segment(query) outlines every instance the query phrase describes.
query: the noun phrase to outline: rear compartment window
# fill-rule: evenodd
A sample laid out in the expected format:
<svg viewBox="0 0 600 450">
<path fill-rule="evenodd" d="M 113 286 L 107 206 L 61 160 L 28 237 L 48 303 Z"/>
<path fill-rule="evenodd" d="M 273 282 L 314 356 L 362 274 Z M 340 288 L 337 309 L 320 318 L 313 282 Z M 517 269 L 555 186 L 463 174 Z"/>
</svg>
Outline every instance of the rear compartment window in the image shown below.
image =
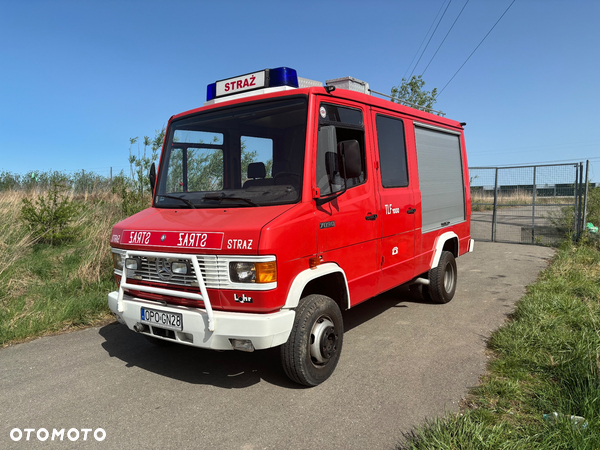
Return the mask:
<svg viewBox="0 0 600 450">
<path fill-rule="evenodd" d="M 382 182 L 383 187 L 404 187 L 408 186 L 408 178 L 406 152 L 404 125 L 403 120 L 381 115 L 377 115 L 376 122 Z"/>
</svg>

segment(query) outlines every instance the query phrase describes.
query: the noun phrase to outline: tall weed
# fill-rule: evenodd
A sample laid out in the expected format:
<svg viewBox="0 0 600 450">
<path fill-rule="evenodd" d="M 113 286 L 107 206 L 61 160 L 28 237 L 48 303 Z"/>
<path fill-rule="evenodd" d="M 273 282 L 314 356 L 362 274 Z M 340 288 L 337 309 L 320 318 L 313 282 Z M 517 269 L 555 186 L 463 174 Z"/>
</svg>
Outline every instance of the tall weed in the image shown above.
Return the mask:
<svg viewBox="0 0 600 450">
<path fill-rule="evenodd" d="M 18 226 L 20 217 L 20 209 L 24 194 L 16 192 L 0 192 L 0 276 L 13 264 L 20 259 L 26 257 L 34 243 L 36 239 L 32 232 L 26 231 Z"/>
<path fill-rule="evenodd" d="M 77 271 L 77 277 L 86 283 L 100 282 L 102 278 L 106 278 L 107 274 L 112 274 L 112 260 L 110 250 L 110 236 L 113 225 L 124 218 L 120 204 L 122 203 L 118 197 L 112 194 L 105 195 L 89 199 L 85 210 L 75 224 L 77 228 L 85 230 L 85 234 L 82 238 L 82 244 L 85 248 L 87 256 L 81 263 Z"/>
</svg>

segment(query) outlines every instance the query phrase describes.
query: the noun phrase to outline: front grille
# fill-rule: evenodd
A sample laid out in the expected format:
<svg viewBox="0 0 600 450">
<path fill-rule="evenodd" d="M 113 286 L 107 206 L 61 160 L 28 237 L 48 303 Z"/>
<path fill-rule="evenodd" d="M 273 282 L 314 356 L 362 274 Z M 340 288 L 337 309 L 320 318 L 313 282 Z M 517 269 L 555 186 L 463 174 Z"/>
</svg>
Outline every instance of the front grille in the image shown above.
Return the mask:
<svg viewBox="0 0 600 450">
<path fill-rule="evenodd" d="M 163 271 L 163 277 L 159 276 L 159 270 L 165 266 L 169 267 L 170 263 L 174 261 L 185 261 L 185 259 L 169 258 L 158 258 L 141 256 L 142 268 L 135 271 L 128 270 L 127 275 L 128 279 L 140 280 L 149 282 L 191 287 L 198 287 L 198 284 L 194 268 L 190 263 L 191 273 L 186 275 L 170 274 L 170 276 Z M 225 261 L 218 262 L 217 256 L 211 255 L 197 255 L 200 270 L 207 289 L 217 289 L 229 283 L 228 272 L 228 263 Z"/>
<path fill-rule="evenodd" d="M 148 252 L 142 251 L 113 249 L 113 253 L 120 253 L 123 258 L 139 258 L 142 266 L 137 270 L 127 269 L 126 277 L 134 284 L 136 279 L 141 284 L 153 285 L 159 288 L 162 283 L 165 289 L 184 290 L 189 288 L 197 293 L 198 283 L 190 255 L 170 253 L 162 257 L 160 252 Z M 196 255 L 204 284 L 207 289 L 236 289 L 264 291 L 277 288 L 277 282 L 265 283 L 243 283 L 230 281 L 229 268 L 231 262 L 271 262 L 276 260 L 275 255 Z M 186 275 L 171 274 L 171 263 L 176 261 L 188 262 L 190 270 Z M 119 269 L 115 269 L 115 276 L 120 276 L 124 273 Z M 181 289 L 170 288 L 177 286 Z"/>
</svg>

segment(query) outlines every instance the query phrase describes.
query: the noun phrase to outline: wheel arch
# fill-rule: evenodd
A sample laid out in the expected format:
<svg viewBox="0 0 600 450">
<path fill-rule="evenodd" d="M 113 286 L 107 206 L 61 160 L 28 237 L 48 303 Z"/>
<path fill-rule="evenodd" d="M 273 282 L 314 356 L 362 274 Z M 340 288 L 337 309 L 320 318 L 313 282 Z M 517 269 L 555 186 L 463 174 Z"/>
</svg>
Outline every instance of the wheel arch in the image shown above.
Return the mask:
<svg viewBox="0 0 600 450">
<path fill-rule="evenodd" d="M 448 251 L 452 253 L 456 259 L 459 255 L 459 240 L 457 235 L 453 232 L 446 232 L 437 237 L 435 245 L 435 249 L 431 263 L 430 268 L 437 267 L 441 257 L 443 251 Z"/>
<path fill-rule="evenodd" d="M 314 268 L 305 270 L 297 275 L 293 282 L 288 294 L 284 308 L 291 309 L 297 307 L 301 299 L 311 294 L 320 294 L 329 297 L 336 302 L 342 311 L 350 308 L 350 296 L 346 276 L 342 268 L 333 263 L 325 263 Z"/>
</svg>

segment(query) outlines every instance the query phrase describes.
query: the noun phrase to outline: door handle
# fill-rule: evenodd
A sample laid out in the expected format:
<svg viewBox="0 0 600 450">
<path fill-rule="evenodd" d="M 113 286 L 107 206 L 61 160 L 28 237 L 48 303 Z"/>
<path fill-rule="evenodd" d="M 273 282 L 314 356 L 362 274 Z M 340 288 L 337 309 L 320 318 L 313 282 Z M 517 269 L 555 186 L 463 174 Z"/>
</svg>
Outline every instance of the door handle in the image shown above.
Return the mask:
<svg viewBox="0 0 600 450">
<path fill-rule="evenodd" d="M 416 211 L 416 209 L 414 208 L 407 210 L 407 214 L 414 214 Z"/>
<path fill-rule="evenodd" d="M 370 214 L 366 216 L 365 219 L 371 221 L 376 220 L 377 216 L 377 214 Z"/>
</svg>

